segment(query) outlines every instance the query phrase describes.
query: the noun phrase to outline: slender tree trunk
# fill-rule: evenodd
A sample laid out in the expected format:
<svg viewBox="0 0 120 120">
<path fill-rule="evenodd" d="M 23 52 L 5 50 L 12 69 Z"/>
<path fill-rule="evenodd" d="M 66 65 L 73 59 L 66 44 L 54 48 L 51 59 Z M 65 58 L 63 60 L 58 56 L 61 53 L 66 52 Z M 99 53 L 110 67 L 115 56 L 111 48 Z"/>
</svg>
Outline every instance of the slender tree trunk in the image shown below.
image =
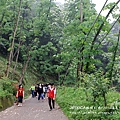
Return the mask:
<svg viewBox="0 0 120 120">
<path fill-rule="evenodd" d="M 12 62 L 12 58 L 14 49 L 14 43 L 16 35 L 17 30 L 20 17 L 21 8 L 22 2 L 22 0 L 20 0 L 19 6 L 18 15 L 15 27 L 14 31 L 13 38 L 11 46 L 11 48 L 8 61 L 7 66 L 6 73 L 6 77 L 10 76 L 9 75 L 9 72 L 10 66 Z"/>
<path fill-rule="evenodd" d="M 88 37 L 91 31 L 98 19 L 100 15 L 108 1 L 109 0 L 106 0 L 106 1 L 103 6 L 97 17 L 93 23 L 87 35 Z M 84 43 L 86 40 L 85 38 L 85 40 Z"/>
<path fill-rule="evenodd" d="M 60 86 L 60 71 L 57 75 L 57 79 L 59 83 Z"/>
<path fill-rule="evenodd" d="M 77 65 L 77 87 L 81 86 L 79 85 L 80 77 L 80 62 L 78 62 Z"/>
<path fill-rule="evenodd" d="M 2 27 L 2 23 L 5 15 L 5 11 L 4 11 L 1 18 L 0 23 L 0 36 L 2 33 L 1 29 Z"/>
<path fill-rule="evenodd" d="M 80 21 L 82 24 L 83 20 L 83 11 L 82 8 L 83 10 L 83 5 L 82 0 L 80 0 Z"/>
<path fill-rule="evenodd" d="M 88 33 L 86 34 L 84 35 L 86 35 L 85 39 L 83 43 L 84 44 L 87 39 L 87 38 L 89 35 L 91 31 L 99 17 L 104 8 L 107 3 L 108 0 L 106 0 L 106 1 L 103 6 L 97 17 L 93 23 Z M 81 52 L 85 49 L 83 47 L 85 46 L 83 46 L 81 50 Z"/>
<path fill-rule="evenodd" d="M 80 62 L 81 61 L 83 57 L 79 58 L 81 57 L 78 58 L 79 62 L 77 63 L 77 85 L 79 88 L 80 84 L 79 86 L 80 76 L 83 64 L 81 63 Z M 80 0 L 80 21 L 82 24 L 83 20 L 83 15 L 82 6 L 83 8 L 82 0 Z M 78 51 L 79 55 L 81 51 L 79 49 Z"/>
<path fill-rule="evenodd" d="M 67 65 L 65 75 L 63 79 L 62 78 L 62 83 L 64 86 L 64 82 L 68 74 L 68 70 L 71 64 L 72 60 L 71 59 Z"/>
<path fill-rule="evenodd" d="M 52 6 L 49 6 L 47 14 L 47 19 L 49 17 L 50 9 L 51 7 Z M 50 0 L 50 5 L 51 5 L 51 2 L 53 1 Z"/>
<path fill-rule="evenodd" d="M 102 96 L 104 100 L 104 106 L 106 107 L 107 106 L 107 102 L 106 93 L 105 94 L 104 90 L 102 90 Z"/>
<path fill-rule="evenodd" d="M 24 66 L 22 71 L 22 75 L 21 75 L 19 83 L 22 84 L 23 83 L 24 75 L 26 71 L 27 67 L 31 57 L 29 54 L 26 62 Z"/>
<path fill-rule="evenodd" d="M 20 40 L 19 43 L 19 45 L 18 46 L 16 59 L 13 72 L 14 73 L 16 69 L 18 60 L 20 50 L 21 44 Z"/>
<path fill-rule="evenodd" d="M 87 37 L 86 36 L 82 46 L 82 49 L 80 51 L 83 54 L 83 50 L 84 50 L 84 44 L 87 39 L 87 38 L 89 35 L 93 27 L 94 27 L 94 25 L 98 19 L 101 13 L 103 10 L 108 0 L 106 0 L 105 4 L 103 6 L 97 17 L 93 23 L 89 31 L 87 34 L 84 31 L 83 33 L 85 34 Z M 83 72 L 83 67 L 84 67 L 84 65 L 83 62 L 81 63 L 81 72 Z M 80 16 L 83 16 L 82 12 L 80 12 Z M 82 54 L 82 58 L 81 59 L 84 59 Z M 82 21 L 82 18 L 80 19 Z M 81 6 L 81 5 L 80 6 Z M 81 7 L 80 7 L 81 8 Z M 82 11 L 82 10 L 81 10 Z M 78 73 L 78 72 L 77 73 Z"/>
<path fill-rule="evenodd" d="M 106 107 L 107 106 L 107 102 L 106 95 L 104 92 L 103 96 L 104 102 L 104 106 Z"/>
<path fill-rule="evenodd" d="M 101 44 L 105 39 L 110 32 L 114 26 L 118 21 L 120 19 L 120 15 L 115 22 L 113 24 L 107 33 L 102 39 L 99 43 L 97 47 L 94 49 L 97 50 Z"/>
<path fill-rule="evenodd" d="M 22 36 L 22 27 L 20 27 L 20 40 L 19 40 L 19 45 L 18 45 L 18 48 L 17 51 L 15 52 L 15 55 L 13 57 L 16 55 L 16 60 L 15 59 L 14 72 L 13 73 L 15 72 L 17 65 L 21 45 L 24 43 L 21 41 L 21 36 Z M 21 26 L 23 26 L 23 22 L 24 20 L 22 21 L 22 25 Z M 16 55 L 17 54 L 17 55 Z"/>
<path fill-rule="evenodd" d="M 110 76 L 111 86 L 113 86 L 113 82 L 112 79 L 114 67 L 115 61 L 116 56 L 117 52 L 120 39 L 120 31 L 119 29 L 118 39 L 115 49 L 113 56 L 113 58 L 110 72 Z"/>
<path fill-rule="evenodd" d="M 106 19 L 107 21 L 107 19 L 116 6 L 120 1 L 120 0 L 118 0 L 115 5 L 111 8 L 106 16 L 104 21 L 103 22 L 100 26 L 91 44 L 90 51 L 92 52 L 95 42 L 97 39 L 98 35 L 99 35 L 102 28 L 104 25 Z M 89 70 L 89 66 L 90 62 L 89 60 L 86 65 L 86 69 L 85 69 L 87 73 Z M 88 58 L 90 60 L 91 56 L 89 53 Z"/>
</svg>

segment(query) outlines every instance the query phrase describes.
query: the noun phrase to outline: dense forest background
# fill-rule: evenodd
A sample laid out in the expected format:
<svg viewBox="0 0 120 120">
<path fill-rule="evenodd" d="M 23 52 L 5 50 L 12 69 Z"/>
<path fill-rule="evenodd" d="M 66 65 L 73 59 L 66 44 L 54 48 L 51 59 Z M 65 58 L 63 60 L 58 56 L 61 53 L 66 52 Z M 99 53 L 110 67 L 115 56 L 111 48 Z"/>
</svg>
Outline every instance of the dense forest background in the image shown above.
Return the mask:
<svg viewBox="0 0 120 120">
<path fill-rule="evenodd" d="M 0 81 L 8 80 L 12 81 L 16 80 L 20 83 L 26 83 L 26 74 L 28 74 L 27 70 L 31 71 L 32 75 L 34 73 L 38 80 L 42 80 L 42 82 L 49 82 L 50 77 L 54 81 L 56 85 L 74 86 L 75 88 L 84 87 L 86 95 L 87 97 L 87 90 L 90 89 L 92 94 L 94 103 L 100 95 L 104 100 L 104 105 L 107 105 L 106 95 L 108 91 L 112 88 L 120 92 L 120 47 L 119 43 L 120 37 L 120 10 L 119 6 L 120 2 L 119 0 L 115 2 L 107 4 L 108 0 L 104 1 L 105 2 L 99 14 L 97 12 L 95 9 L 95 4 L 90 0 L 66 0 L 65 4 L 63 5 L 57 3 L 53 0 L 11 0 L 7 1 L 3 0 L 0 0 L 0 56 L 5 59 L 1 64 Z M 102 16 L 101 12 L 105 10 L 109 10 L 106 16 Z M 114 17 L 114 21 L 110 24 L 110 16 Z M 1 90 L 5 90 L 4 84 Z"/>
<path fill-rule="evenodd" d="M 115 84 L 118 80 L 119 76 L 119 31 L 120 26 L 119 23 L 119 15 L 115 12 L 119 10 L 118 4 L 119 2 L 107 4 L 107 0 L 105 3 L 101 11 L 108 9 L 109 10 L 108 14 L 104 17 L 97 13 L 95 9 L 95 5 L 90 0 L 78 1 L 80 0 L 71 1 L 67 1 L 64 5 L 57 4 L 52 0 L 43 0 L 39 1 L 35 0 L 23 0 L 10 0 L 9 2 L 1 0 L 1 4 L 0 23 L 0 53 L 6 58 L 7 62 L 7 67 L 4 72 L 5 72 L 5 76 L 10 77 L 10 69 L 11 65 L 16 71 L 17 63 L 19 62 L 23 64 L 23 70 L 21 73 L 20 83 L 23 81 L 25 72 L 28 67 L 35 71 L 43 76 L 43 79 L 45 79 L 46 75 L 50 75 L 54 76 L 59 84 L 80 84 L 85 81 L 83 80 L 84 75 L 94 74 L 99 71 L 102 74 L 104 74 L 105 78 L 108 78 L 111 85 Z M 115 21 L 111 25 L 109 22 L 109 16 L 112 15 Z M 15 62 L 13 66 L 13 61 Z M 12 76 L 14 73 L 12 71 Z"/>
</svg>

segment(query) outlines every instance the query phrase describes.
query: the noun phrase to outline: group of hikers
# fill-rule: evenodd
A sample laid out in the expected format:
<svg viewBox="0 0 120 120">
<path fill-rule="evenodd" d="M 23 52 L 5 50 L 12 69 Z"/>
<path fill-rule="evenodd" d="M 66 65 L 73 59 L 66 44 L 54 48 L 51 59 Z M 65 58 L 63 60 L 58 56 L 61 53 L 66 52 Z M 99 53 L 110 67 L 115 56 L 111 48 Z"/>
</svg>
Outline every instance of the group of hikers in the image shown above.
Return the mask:
<svg viewBox="0 0 120 120">
<path fill-rule="evenodd" d="M 36 84 L 35 86 L 33 83 L 29 90 L 31 90 L 32 98 L 37 97 L 39 102 L 39 100 L 45 101 L 43 100 L 47 98 L 48 98 L 48 103 L 50 110 L 50 111 L 55 108 L 55 103 L 56 93 L 56 89 L 54 85 L 54 83 L 51 83 L 47 84 Z M 18 106 L 22 106 L 23 101 L 24 97 L 24 89 L 22 85 L 23 84 L 20 84 L 18 89 L 17 92 L 16 96 L 18 99 Z"/>
</svg>

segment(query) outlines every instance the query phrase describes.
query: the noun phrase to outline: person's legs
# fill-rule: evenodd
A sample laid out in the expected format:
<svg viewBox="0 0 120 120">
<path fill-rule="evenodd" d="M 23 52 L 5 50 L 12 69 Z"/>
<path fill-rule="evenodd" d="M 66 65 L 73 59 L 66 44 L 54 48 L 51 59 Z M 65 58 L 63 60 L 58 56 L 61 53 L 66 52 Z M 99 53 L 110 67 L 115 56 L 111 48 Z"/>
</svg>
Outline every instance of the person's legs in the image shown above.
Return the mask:
<svg viewBox="0 0 120 120">
<path fill-rule="evenodd" d="M 41 94 L 38 94 L 38 100 L 40 100 Z"/>
<path fill-rule="evenodd" d="M 46 95 L 45 91 L 44 94 L 44 100 L 46 96 Z"/>
<path fill-rule="evenodd" d="M 21 107 L 23 102 L 23 97 L 21 95 Z"/>
<path fill-rule="evenodd" d="M 34 92 L 34 96 L 36 97 L 37 96 L 37 92 L 35 90 Z"/>
<path fill-rule="evenodd" d="M 18 103 L 19 101 L 18 106 L 22 106 L 23 97 L 22 96 L 18 96 Z"/>
<path fill-rule="evenodd" d="M 18 96 L 18 105 L 20 102 L 20 96 Z"/>
<path fill-rule="evenodd" d="M 48 101 L 50 109 L 51 111 L 52 109 L 51 100 L 52 99 L 48 97 Z"/>
<path fill-rule="evenodd" d="M 32 90 L 32 96 L 34 99 L 34 90 Z"/>
<path fill-rule="evenodd" d="M 55 107 L 55 100 L 52 99 L 52 104 L 54 110 Z"/>
<path fill-rule="evenodd" d="M 44 93 L 42 93 L 41 95 L 42 101 L 44 98 Z"/>
</svg>

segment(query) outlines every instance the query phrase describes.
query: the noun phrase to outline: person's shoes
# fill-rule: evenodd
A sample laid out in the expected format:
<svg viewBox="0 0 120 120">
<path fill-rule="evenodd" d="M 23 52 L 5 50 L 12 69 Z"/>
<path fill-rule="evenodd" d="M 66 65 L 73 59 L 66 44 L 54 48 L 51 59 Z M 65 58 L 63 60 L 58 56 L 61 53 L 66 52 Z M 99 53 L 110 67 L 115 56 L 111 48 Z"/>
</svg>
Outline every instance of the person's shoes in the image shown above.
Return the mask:
<svg viewBox="0 0 120 120">
<path fill-rule="evenodd" d="M 18 104 L 18 107 L 20 107 L 20 104 Z"/>
<path fill-rule="evenodd" d="M 19 102 L 18 107 L 22 107 L 22 103 L 20 103 Z"/>
<path fill-rule="evenodd" d="M 48 111 L 52 111 L 52 109 L 51 109 Z"/>
</svg>

